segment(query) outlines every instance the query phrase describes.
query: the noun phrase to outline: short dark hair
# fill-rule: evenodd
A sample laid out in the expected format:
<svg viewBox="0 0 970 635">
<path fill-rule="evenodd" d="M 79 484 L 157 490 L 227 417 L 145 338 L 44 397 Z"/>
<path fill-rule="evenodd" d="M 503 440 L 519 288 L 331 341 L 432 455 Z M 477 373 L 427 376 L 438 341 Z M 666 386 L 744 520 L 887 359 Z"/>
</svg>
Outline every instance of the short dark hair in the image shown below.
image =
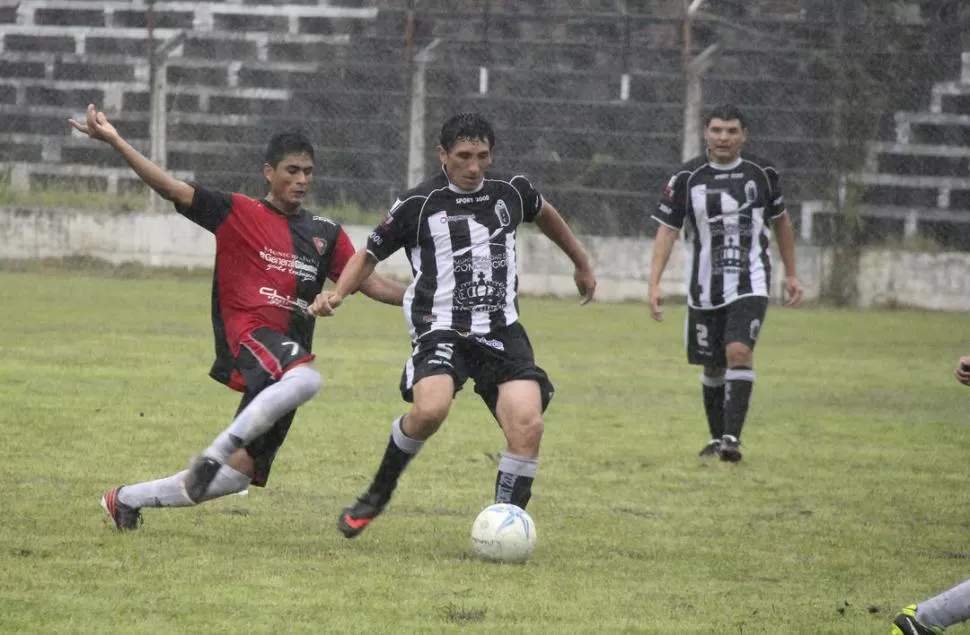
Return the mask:
<svg viewBox="0 0 970 635">
<path fill-rule="evenodd" d="M 739 108 L 732 104 L 723 104 L 712 109 L 708 114 L 705 121 L 705 128 L 709 125 L 712 119 L 717 118 L 726 121 L 737 119 L 740 124 L 742 129 L 746 129 L 747 127 L 745 118 Z"/>
<path fill-rule="evenodd" d="M 314 159 L 314 152 L 312 144 L 309 139 L 302 131 L 293 129 L 280 132 L 273 135 L 268 143 L 264 159 L 267 164 L 275 168 L 287 155 L 304 153 Z"/>
<path fill-rule="evenodd" d="M 446 151 L 450 151 L 459 140 L 476 141 L 487 141 L 491 149 L 495 147 L 495 136 L 493 126 L 479 113 L 459 113 L 444 123 L 440 131 L 439 143 Z"/>
</svg>

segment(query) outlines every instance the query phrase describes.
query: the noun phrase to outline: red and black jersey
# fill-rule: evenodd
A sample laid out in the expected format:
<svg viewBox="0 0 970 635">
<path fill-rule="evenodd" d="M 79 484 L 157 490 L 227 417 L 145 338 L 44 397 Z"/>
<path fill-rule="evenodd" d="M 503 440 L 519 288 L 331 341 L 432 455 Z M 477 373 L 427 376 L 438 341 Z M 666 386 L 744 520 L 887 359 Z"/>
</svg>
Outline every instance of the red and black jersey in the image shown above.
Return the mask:
<svg viewBox="0 0 970 635">
<path fill-rule="evenodd" d="M 311 351 L 315 320 L 306 310 L 328 279 L 336 280 L 355 251 L 350 239 L 338 224 L 327 218 L 302 210 L 298 214 L 286 215 L 266 201 L 197 187 L 191 205 L 187 207 L 176 205 L 177 212 L 216 235 L 216 250 L 212 296 L 212 320 L 215 338 L 216 359 L 210 372 L 213 378 L 238 390 L 245 388 L 236 381 L 230 381 L 241 339 L 259 328 L 269 328 L 286 335 L 305 349 Z"/>
</svg>

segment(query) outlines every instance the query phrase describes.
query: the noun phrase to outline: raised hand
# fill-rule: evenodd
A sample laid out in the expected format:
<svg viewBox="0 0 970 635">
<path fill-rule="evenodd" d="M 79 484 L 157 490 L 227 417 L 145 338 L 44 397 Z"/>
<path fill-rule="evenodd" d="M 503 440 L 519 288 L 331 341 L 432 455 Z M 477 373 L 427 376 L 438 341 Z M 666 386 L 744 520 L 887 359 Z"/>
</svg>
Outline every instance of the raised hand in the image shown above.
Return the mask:
<svg viewBox="0 0 970 635">
<path fill-rule="evenodd" d="M 93 104 L 88 104 L 85 122 L 78 122 L 72 118 L 68 120 L 69 124 L 74 128 L 92 138 L 108 142 L 118 137 L 118 133 L 114 126 L 109 122 L 106 116 L 103 112 L 97 110 Z"/>
</svg>

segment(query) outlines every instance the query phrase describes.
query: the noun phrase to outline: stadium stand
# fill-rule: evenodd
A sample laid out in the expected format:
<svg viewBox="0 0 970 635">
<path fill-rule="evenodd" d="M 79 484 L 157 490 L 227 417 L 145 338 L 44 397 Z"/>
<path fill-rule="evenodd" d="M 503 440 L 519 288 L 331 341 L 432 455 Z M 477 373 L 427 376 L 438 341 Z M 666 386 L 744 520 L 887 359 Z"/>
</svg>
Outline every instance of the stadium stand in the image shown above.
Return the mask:
<svg viewBox="0 0 970 635">
<path fill-rule="evenodd" d="M 582 229 L 604 233 L 649 231 L 645 213 L 680 155 L 683 96 L 680 0 L 629 0 L 623 16 L 612 0 L 537 3 L 492 0 L 486 26 L 480 1 L 422 0 L 412 15 L 405 0 L 306 0 L 275 4 L 257 0 L 153 2 L 155 44 L 184 32 L 186 37 L 166 61 L 169 168 L 217 187 L 259 192 L 260 151 L 267 136 L 279 127 L 302 126 L 319 147 L 316 198 L 378 209 L 405 184 L 411 75 L 407 34 L 412 32 L 411 55 L 436 39 L 442 40 L 428 68 L 427 144 L 430 155 L 438 122 L 459 109 L 477 109 L 488 114 L 500 131 L 499 161 L 510 155 L 570 214 L 596 215 Z M 91 102 L 101 105 L 136 144 L 147 151 L 149 134 L 148 3 L 144 0 L 24 0 L 0 4 L 0 164 L 21 187 L 65 179 L 97 188 L 124 187 L 130 176 L 110 153 L 72 135 L 63 120 Z M 695 49 L 717 41 L 720 49 L 704 82 L 705 102 L 737 101 L 751 116 L 754 150 L 775 158 L 784 170 L 790 200 L 816 199 L 830 191 L 832 56 L 829 47 L 831 23 L 797 11 L 798 1 L 752 3 L 697 26 Z M 896 110 L 896 143 L 875 143 L 858 182 L 872 185 L 871 205 L 956 210 L 967 207 L 966 158 L 954 146 L 968 139 L 966 78 L 951 82 L 958 64 L 940 64 L 939 52 L 913 46 L 903 65 L 887 58 L 871 61 L 898 70 L 899 91 L 872 116 L 886 119 L 885 131 L 892 132 L 892 111 Z M 478 66 L 489 68 L 488 91 L 479 92 Z M 921 42 L 930 25 L 908 27 L 907 36 Z M 629 97 L 620 98 L 620 75 L 629 73 Z"/>
</svg>

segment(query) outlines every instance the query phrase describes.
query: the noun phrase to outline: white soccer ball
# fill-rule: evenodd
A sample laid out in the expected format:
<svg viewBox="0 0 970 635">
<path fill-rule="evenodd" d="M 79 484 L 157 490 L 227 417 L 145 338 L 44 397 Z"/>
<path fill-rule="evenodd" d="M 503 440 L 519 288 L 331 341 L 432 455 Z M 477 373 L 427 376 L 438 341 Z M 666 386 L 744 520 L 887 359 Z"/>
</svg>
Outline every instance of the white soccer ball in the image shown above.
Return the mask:
<svg viewBox="0 0 970 635">
<path fill-rule="evenodd" d="M 535 525 L 531 517 L 523 509 L 511 504 L 493 504 L 484 509 L 474 521 L 471 532 L 471 542 L 476 553 L 484 559 L 497 562 L 518 563 L 524 564 L 530 557 L 535 546 L 537 534 Z"/>
</svg>

